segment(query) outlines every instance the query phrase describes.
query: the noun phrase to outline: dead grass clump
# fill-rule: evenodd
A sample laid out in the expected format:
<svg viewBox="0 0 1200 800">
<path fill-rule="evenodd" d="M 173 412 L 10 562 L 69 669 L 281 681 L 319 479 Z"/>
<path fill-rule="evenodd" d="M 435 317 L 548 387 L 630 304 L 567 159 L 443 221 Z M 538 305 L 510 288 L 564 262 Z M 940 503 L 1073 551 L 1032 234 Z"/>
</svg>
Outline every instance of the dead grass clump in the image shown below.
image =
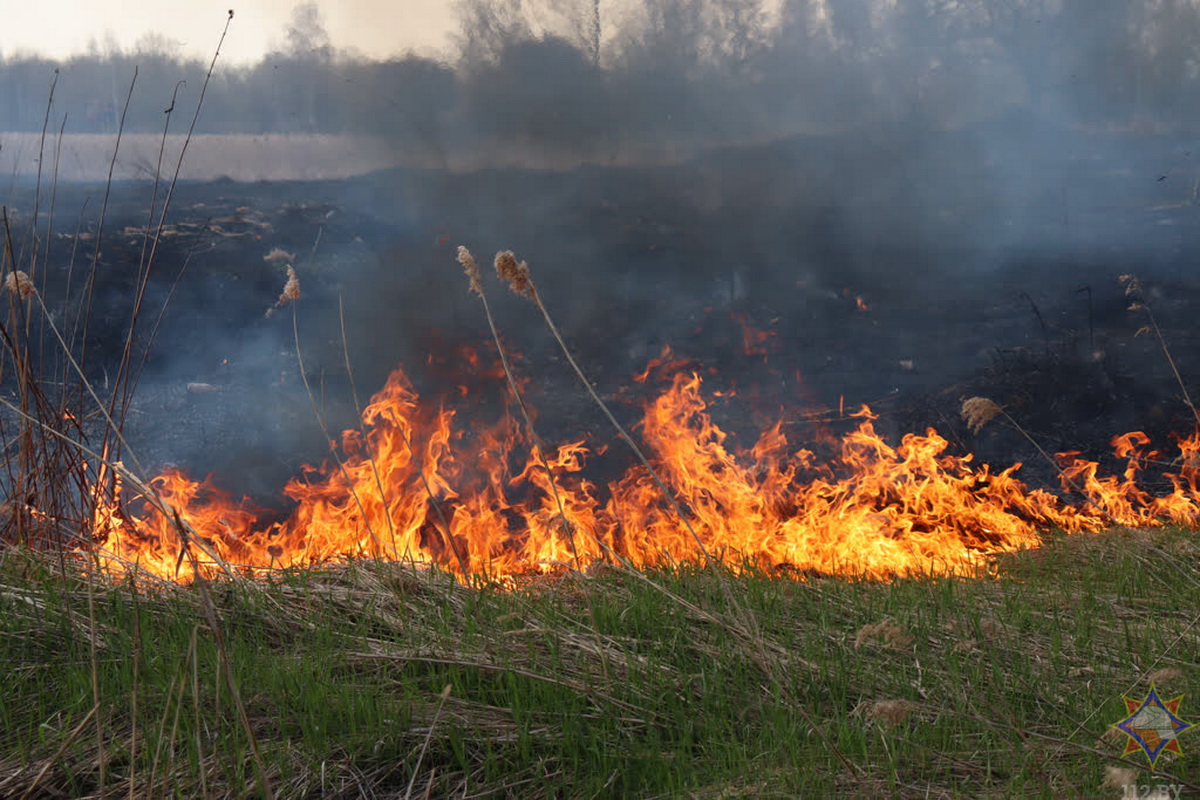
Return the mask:
<svg viewBox="0 0 1200 800">
<path fill-rule="evenodd" d="M 863 717 L 889 727 L 895 727 L 904 723 L 913 712 L 917 710 L 918 706 L 910 701 L 901 699 L 891 699 L 876 701 L 864 701 L 858 704 L 851 712 L 851 716 Z"/>
<path fill-rule="evenodd" d="M 908 631 L 890 618 L 886 618 L 877 623 L 865 625 L 855 634 L 854 649 L 858 650 L 865 644 L 872 641 L 876 641 L 895 649 L 903 649 L 912 645 L 915 641 L 915 637 Z"/>
<path fill-rule="evenodd" d="M 1127 787 L 1136 785 L 1137 770 L 1109 765 L 1105 767 L 1105 773 L 1102 785 L 1104 788 L 1123 791 Z"/>
<path fill-rule="evenodd" d="M 1182 670 L 1174 667 L 1167 667 L 1153 671 L 1146 676 L 1145 681 L 1149 684 L 1161 684 L 1176 680 L 1183 676 Z"/>
</svg>

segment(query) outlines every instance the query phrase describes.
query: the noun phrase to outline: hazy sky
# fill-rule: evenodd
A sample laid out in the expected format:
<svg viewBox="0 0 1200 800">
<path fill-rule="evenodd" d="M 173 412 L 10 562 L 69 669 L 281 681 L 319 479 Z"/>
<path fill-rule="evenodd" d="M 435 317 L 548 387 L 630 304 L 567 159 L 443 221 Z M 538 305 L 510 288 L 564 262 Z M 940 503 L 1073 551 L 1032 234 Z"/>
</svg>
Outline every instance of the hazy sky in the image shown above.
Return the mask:
<svg viewBox="0 0 1200 800">
<path fill-rule="evenodd" d="M 210 58 L 231 7 L 236 12 L 220 57 L 239 64 L 259 59 L 267 50 L 283 41 L 285 27 L 298 0 L 0 0 L 0 52 L 6 56 L 32 51 L 60 57 L 85 50 L 90 39 L 102 44 L 110 38 L 127 50 L 144 34 L 154 31 L 179 44 L 181 54 Z M 447 47 L 449 34 L 456 26 L 452 0 L 317 0 L 335 48 L 353 47 L 370 56 L 381 57 L 413 49 L 427 53 Z"/>
</svg>

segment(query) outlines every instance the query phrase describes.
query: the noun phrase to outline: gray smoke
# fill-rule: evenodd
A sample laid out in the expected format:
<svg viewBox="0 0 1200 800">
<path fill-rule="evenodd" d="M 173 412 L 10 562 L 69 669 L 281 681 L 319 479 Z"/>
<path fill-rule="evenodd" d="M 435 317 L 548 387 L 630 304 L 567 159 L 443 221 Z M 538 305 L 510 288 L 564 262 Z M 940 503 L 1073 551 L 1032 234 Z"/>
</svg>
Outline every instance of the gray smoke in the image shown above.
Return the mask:
<svg viewBox="0 0 1200 800">
<path fill-rule="evenodd" d="M 1099 350 L 1092 327 L 1125 313 L 1116 274 L 1137 270 L 1148 283 L 1179 283 L 1195 246 L 1198 169 L 1189 139 L 1200 119 L 1200 8 L 1187 0 L 837 0 L 658 0 L 653 3 L 470 0 L 462 3 L 461 49 L 452 63 L 411 56 L 377 64 L 333 51 L 312 8 L 301 6 L 281 50 L 252 68 L 218 71 L 200 120 L 212 133 L 354 133 L 383 138 L 400 167 L 349 180 L 264 187 L 231 184 L 225 193 L 290 209 L 291 227 L 272 242 L 301 254 L 305 365 L 329 396 L 346 395 L 340 300 L 359 391 L 367 395 L 394 365 L 434 362 L 424 393 L 454 368 L 459 346 L 487 341 L 480 312 L 453 260 L 454 246 L 465 243 L 484 263 L 495 250 L 512 249 L 530 262 L 544 297 L 596 380 L 613 391 L 667 342 L 727 366 L 730 381 L 746 365 L 735 317 L 772 330 L 780 370 L 798 369 L 816 400 L 861 402 L 949 385 L 989 365 L 989 347 L 1045 347 L 1050 340 L 1080 340 Z M 291 326 L 276 320 L 205 326 L 206 312 L 235 292 L 257 310 L 273 301 L 282 277 L 219 249 L 211 259 L 196 255 L 193 273 L 221 265 L 221 280 L 176 296 L 163 334 L 177 345 L 206 343 L 190 362 L 167 351 L 150 360 L 151 371 L 169 382 L 239 361 L 265 371 L 295 368 Z M 116 55 L 66 65 L 53 108 L 89 107 L 86 125 L 111 128 L 115 79 L 145 54 Z M 550 390 L 570 383 L 534 310 L 493 283 L 499 321 L 507 339 Z M 180 76 L 189 80 L 180 104 L 196 99 L 198 65 L 158 58 L 126 121 L 132 130 L 161 131 L 164 94 Z M 38 130 L 44 120 L 23 61 L 0 62 L 0 118 L 9 127 Z M 268 405 L 237 401 L 225 412 L 271 433 L 270 452 L 293 448 L 292 429 Z M 106 82 L 87 100 L 89 74 Z M 330 424 L 347 425 L 346 408 L 338 408 Z"/>
</svg>

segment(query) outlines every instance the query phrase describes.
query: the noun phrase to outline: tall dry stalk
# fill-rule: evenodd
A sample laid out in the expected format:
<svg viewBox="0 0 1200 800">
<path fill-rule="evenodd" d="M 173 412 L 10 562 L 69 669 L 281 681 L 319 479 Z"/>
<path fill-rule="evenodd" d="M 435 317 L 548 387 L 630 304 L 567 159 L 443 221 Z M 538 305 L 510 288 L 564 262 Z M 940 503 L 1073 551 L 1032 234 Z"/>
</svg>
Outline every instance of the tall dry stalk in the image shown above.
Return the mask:
<svg viewBox="0 0 1200 800">
<path fill-rule="evenodd" d="M 541 299 L 527 263 L 523 261 L 518 262 L 513 251 L 501 251 L 495 256 L 495 268 L 498 276 L 507 283 L 514 293 L 531 301 L 542 315 L 547 326 L 577 377 L 623 441 L 628 445 L 639 461 L 647 470 L 664 497 L 670 504 L 692 537 L 708 565 L 713 566 L 717 563 L 695 530 L 673 493 L 666 485 L 639 446 L 615 417 L 578 364 Z"/>
<path fill-rule="evenodd" d="M 511 368 L 508 358 L 497 329 L 482 281 L 480 270 L 471 253 L 466 247 L 459 245 L 457 259 L 468 278 L 470 291 L 480 298 L 494 342 L 497 348 L 510 390 L 515 399 L 533 445 L 534 453 L 545 472 L 559 515 L 559 524 L 567 536 L 576 568 L 580 567 L 578 552 L 575 543 L 573 527 L 567 518 L 554 475 L 545 456 L 545 443 L 537 433 Z M 499 270 L 499 254 L 497 260 L 497 270 Z"/>
<path fill-rule="evenodd" d="M 973 433 L 977 433 L 992 420 L 1001 417 L 1015 430 L 1053 467 L 1062 483 L 1081 496 L 1086 503 L 1092 507 L 1112 524 L 1119 524 L 1112 514 L 1099 505 L 1076 481 L 1069 477 L 1056 460 L 1001 406 L 989 398 L 977 396 L 963 400 L 960 410 L 960 415 Z"/>
<path fill-rule="evenodd" d="M 1119 277 L 1119 281 L 1124 286 L 1125 296 L 1131 300 L 1129 311 L 1141 311 L 1146 315 L 1149 325 L 1139 329 L 1135 335 L 1152 332 L 1157 340 L 1182 394 L 1183 400 L 1193 415 L 1198 431 L 1200 431 L 1200 413 L 1194 403 L 1178 369 L 1177 365 L 1155 316 L 1146 299 L 1141 281 L 1133 274 L 1124 274 Z"/>
</svg>

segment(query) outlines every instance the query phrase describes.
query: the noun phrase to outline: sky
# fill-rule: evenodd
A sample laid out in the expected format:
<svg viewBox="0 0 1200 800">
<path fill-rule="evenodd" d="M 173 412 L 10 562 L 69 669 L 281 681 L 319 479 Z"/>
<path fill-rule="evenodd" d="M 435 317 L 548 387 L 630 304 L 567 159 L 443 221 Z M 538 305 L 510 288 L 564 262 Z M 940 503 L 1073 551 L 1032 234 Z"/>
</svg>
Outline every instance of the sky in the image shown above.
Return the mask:
<svg viewBox="0 0 1200 800">
<path fill-rule="evenodd" d="M 220 56 L 223 60 L 243 64 L 259 60 L 270 49 L 283 43 L 285 28 L 299 0 L 0 0 L 4 22 L 0 27 L 0 55 L 9 56 L 32 52 L 59 58 L 86 51 L 91 40 L 102 46 L 109 40 L 130 51 L 141 36 L 154 31 L 178 45 L 180 55 L 210 59 L 231 8 L 236 12 Z M 318 5 L 335 48 L 355 48 L 369 57 L 383 58 L 410 50 L 431 55 L 447 48 L 456 23 L 453 0 L 319 0 Z"/>
</svg>

